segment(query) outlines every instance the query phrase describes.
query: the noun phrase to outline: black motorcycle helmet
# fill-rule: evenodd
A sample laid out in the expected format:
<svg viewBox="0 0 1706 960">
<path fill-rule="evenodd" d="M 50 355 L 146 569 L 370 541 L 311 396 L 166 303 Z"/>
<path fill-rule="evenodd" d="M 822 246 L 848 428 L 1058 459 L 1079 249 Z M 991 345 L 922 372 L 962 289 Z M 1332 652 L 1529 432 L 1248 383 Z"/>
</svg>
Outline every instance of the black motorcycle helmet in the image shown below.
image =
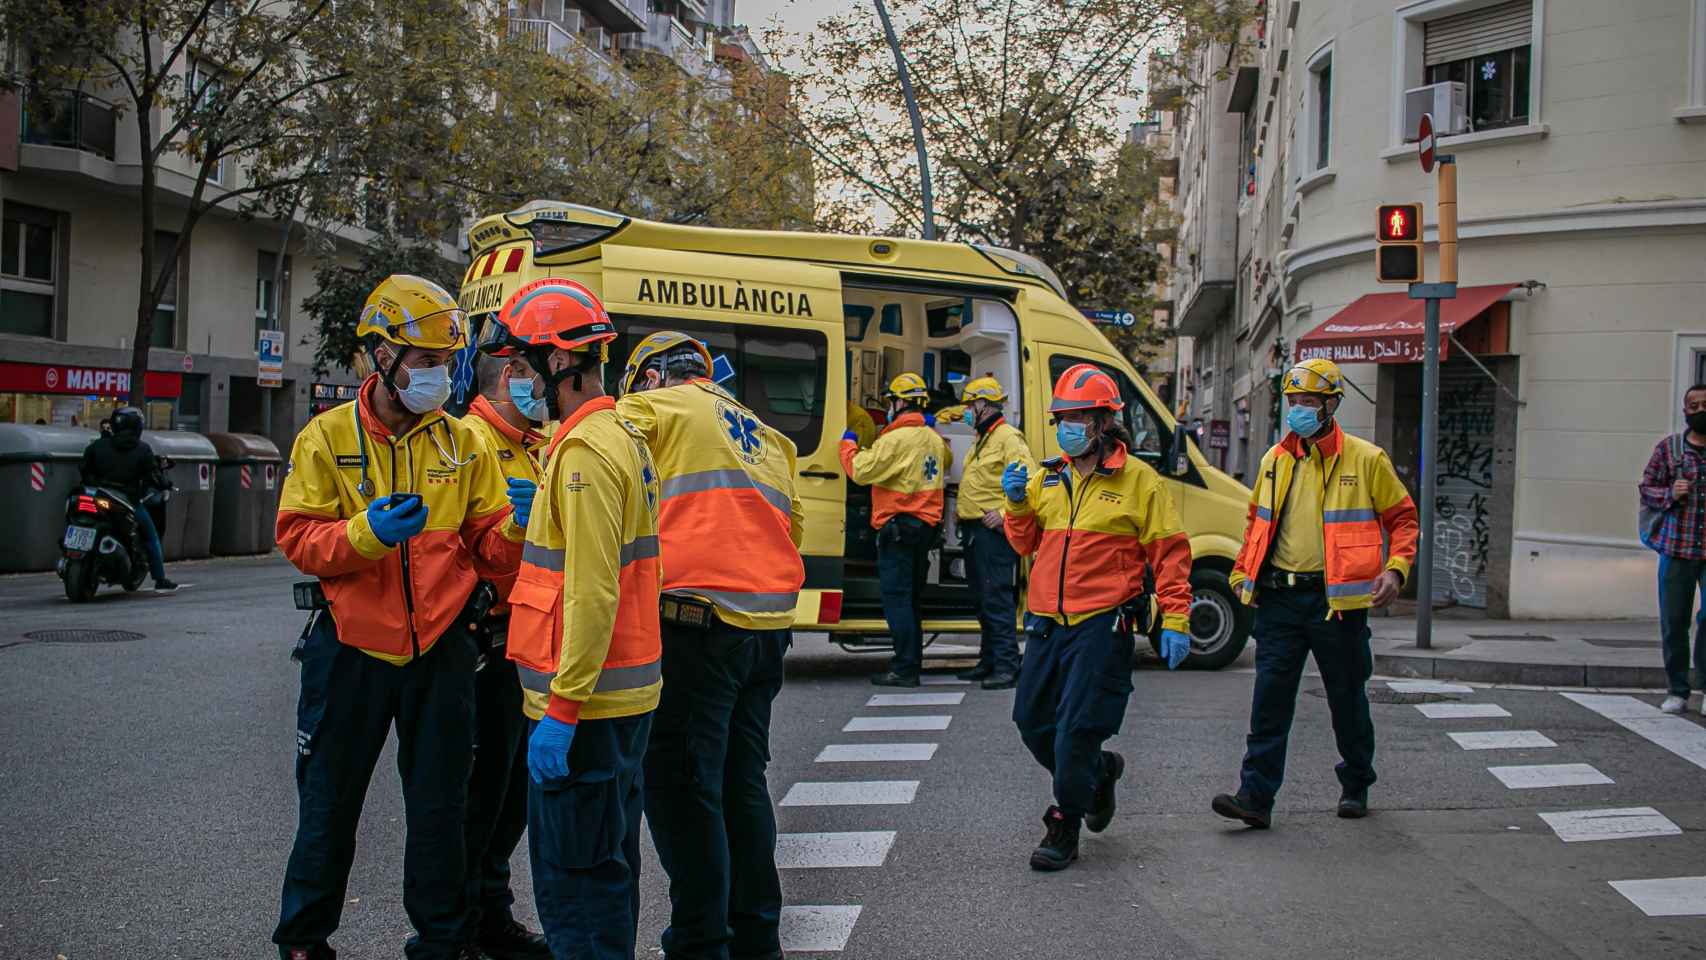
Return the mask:
<svg viewBox="0 0 1706 960">
<path fill-rule="evenodd" d="M 117 410 L 111 415 L 112 435 L 115 443 L 122 449 L 131 449 L 139 443 L 144 426 L 144 416 L 138 408 L 126 406 Z"/>
</svg>

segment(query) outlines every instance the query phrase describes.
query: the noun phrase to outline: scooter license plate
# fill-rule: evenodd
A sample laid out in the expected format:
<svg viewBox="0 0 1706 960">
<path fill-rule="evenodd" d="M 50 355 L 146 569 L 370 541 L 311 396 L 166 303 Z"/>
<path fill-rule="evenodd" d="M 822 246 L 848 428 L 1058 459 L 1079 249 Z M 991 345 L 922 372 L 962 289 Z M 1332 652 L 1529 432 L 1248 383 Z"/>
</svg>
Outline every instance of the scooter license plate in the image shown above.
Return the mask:
<svg viewBox="0 0 1706 960">
<path fill-rule="evenodd" d="M 95 528 L 73 525 L 66 528 L 63 544 L 66 549 L 82 551 L 88 551 L 94 548 L 97 532 Z"/>
</svg>

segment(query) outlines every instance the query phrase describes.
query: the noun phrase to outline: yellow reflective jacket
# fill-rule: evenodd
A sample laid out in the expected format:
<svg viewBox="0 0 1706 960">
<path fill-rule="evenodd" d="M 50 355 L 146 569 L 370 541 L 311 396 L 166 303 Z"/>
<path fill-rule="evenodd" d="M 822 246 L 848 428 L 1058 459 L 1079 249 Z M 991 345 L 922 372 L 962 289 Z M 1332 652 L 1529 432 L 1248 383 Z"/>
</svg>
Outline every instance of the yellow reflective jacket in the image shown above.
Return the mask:
<svg viewBox="0 0 1706 960">
<path fill-rule="evenodd" d="M 1001 476 L 1009 463 L 1020 462 L 1033 474 L 1037 473 L 1037 465 L 1022 434 L 999 416 L 992 425 L 977 438 L 964 466 L 958 492 L 956 514 L 962 520 L 980 519 L 991 510 L 1004 510 L 1008 503 L 1001 486 Z"/>
<path fill-rule="evenodd" d="M 847 406 L 847 428 L 856 434 L 858 447 L 864 449 L 870 446 L 876 439 L 878 432 L 875 422 L 866 410 L 850 399 Z"/>
<path fill-rule="evenodd" d="M 629 394 L 619 401 L 616 410 L 646 438 L 660 476 L 659 524 L 665 593 L 696 597 L 712 604 L 723 622 L 755 630 L 790 628 L 805 572 L 798 548 L 803 532 L 804 510 L 795 488 L 797 453 L 793 441 L 767 425 L 712 381 L 701 379 L 686 384 Z"/>
<path fill-rule="evenodd" d="M 932 525 L 941 523 L 945 496 L 945 478 L 952 461 L 952 453 L 946 441 L 926 424 L 922 413 L 912 412 L 898 417 L 885 428 L 870 448 L 860 451 L 855 440 L 843 438 L 838 457 L 853 482 L 872 487 L 872 527 L 880 529 L 897 514 L 909 514 Z"/>
<path fill-rule="evenodd" d="M 533 503 L 519 575 L 511 596 L 512 612 L 507 651 L 517 666 L 525 692 L 524 712 L 535 721 L 547 714 L 563 722 L 637 715 L 656 709 L 661 688 L 661 647 L 658 604 L 661 579 L 657 520 L 659 485 L 644 438 L 616 414 L 613 400 L 607 397 L 586 403 L 562 423 L 553 438 L 543 480 Z"/>
<path fill-rule="evenodd" d="M 491 447 L 506 478 L 532 480 L 536 485 L 542 478 L 542 465 L 540 461 L 548 438 L 530 429 L 524 431 L 511 425 L 484 396 L 477 396 L 462 421 L 475 432 L 481 434 Z M 500 599 L 492 610 L 493 615 L 502 616 L 509 612 L 508 598 L 513 588 L 517 570 L 492 580 Z"/>
</svg>

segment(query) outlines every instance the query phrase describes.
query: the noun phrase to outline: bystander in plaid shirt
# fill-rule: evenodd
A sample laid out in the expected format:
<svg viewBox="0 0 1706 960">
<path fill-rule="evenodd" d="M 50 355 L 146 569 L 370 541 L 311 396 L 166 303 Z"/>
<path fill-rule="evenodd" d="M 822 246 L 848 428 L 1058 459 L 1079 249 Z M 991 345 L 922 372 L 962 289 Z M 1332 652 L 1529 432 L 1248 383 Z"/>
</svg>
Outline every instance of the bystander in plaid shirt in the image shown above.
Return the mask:
<svg viewBox="0 0 1706 960">
<path fill-rule="evenodd" d="M 1649 508 L 1666 510 L 1666 515 L 1652 546 L 1664 555 L 1683 559 L 1706 559 L 1706 464 L 1706 456 L 1691 444 L 1684 441 L 1681 463 L 1673 463 L 1668 436 L 1657 445 L 1646 466 L 1640 486 L 1641 500 Z M 1690 493 L 1679 501 L 1673 496 L 1671 488 L 1678 477 L 1692 481 Z"/>
</svg>

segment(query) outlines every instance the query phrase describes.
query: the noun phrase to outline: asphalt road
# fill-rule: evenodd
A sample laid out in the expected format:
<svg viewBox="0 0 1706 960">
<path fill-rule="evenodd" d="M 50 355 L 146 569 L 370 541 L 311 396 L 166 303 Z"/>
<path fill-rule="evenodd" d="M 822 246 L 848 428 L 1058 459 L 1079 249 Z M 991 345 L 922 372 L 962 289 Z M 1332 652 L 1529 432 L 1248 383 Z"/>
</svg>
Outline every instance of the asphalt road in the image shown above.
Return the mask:
<svg viewBox="0 0 1706 960">
<path fill-rule="evenodd" d="M 798 784 L 845 783 L 856 799 L 912 799 L 908 802 L 782 806 L 782 832 L 861 835 L 785 839 L 793 856 L 872 866 L 791 867 L 784 872 L 792 955 L 857 958 L 1249 958 L 1253 957 L 1652 958 L 1701 956 L 1706 882 L 1612 886 L 1611 882 L 1699 877 L 1706 849 L 1706 731 L 1698 721 L 1651 719 L 1652 694 L 1576 702 L 1560 691 L 1479 688 L 1431 695 L 1446 704 L 1497 705 L 1509 718 L 1431 719 L 1413 703 L 1376 703 L 1380 775 L 1369 820 L 1340 822 L 1331 812 L 1337 793 L 1325 700 L 1301 696 L 1288 782 L 1272 832 L 1248 832 L 1209 813 L 1209 796 L 1235 786 L 1251 680 L 1247 666 L 1209 675 L 1140 668 L 1124 730 L 1112 745 L 1129 758 L 1118 818 L 1105 834 L 1086 837 L 1081 864 L 1059 875 L 1035 874 L 1026 866 L 1048 798 L 1047 778 L 1022 749 L 1008 718 L 1013 694 L 945 684 L 921 689 L 961 703 L 870 707 L 873 657 L 846 655 L 820 637 L 801 637 L 776 714 L 771 781 L 779 802 Z M 292 774 L 296 669 L 286 656 L 301 622 L 288 597 L 292 570 L 278 558 L 175 565 L 172 575 L 194 585 L 172 598 L 104 592 L 93 604 L 72 608 L 51 576 L 0 578 L 0 959 L 265 958 L 296 812 Z M 343 957 L 398 957 L 408 929 L 401 906 L 402 804 L 389 753 L 371 788 L 338 949 Z M 1611 783 L 1512 789 L 1488 767 L 1585 763 L 1564 773 Z M 668 901 L 654 860 L 645 876 L 640 956 L 655 956 Z M 1539 814 L 1608 809 L 1653 809 L 1587 819 L 1584 829 L 1623 837 L 1568 843 Z M 1447 733 L 1534 730 L 1556 746 L 1467 750 Z M 65 628 L 135 630 L 142 639 L 104 644 L 25 641 L 24 632 Z M 817 762 L 828 745 L 936 744 L 892 752 L 929 759 Z M 851 719 L 948 716 L 943 730 L 845 732 Z M 534 923 L 524 848 L 516 863 L 520 917 Z M 796 798 L 839 788 L 802 786 Z"/>
</svg>

